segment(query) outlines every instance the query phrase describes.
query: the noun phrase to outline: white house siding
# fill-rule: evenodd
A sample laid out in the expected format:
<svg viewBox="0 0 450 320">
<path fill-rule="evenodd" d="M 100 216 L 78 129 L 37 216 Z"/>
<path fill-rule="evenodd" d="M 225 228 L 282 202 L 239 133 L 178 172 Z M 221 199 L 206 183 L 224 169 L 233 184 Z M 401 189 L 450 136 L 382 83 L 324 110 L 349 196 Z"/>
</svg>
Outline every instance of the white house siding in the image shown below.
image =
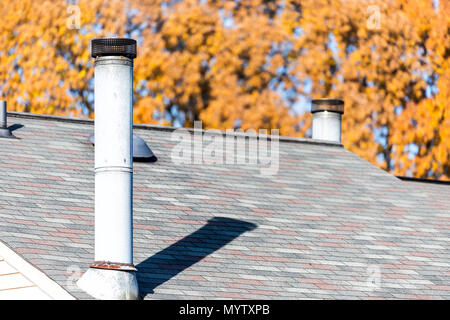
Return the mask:
<svg viewBox="0 0 450 320">
<path fill-rule="evenodd" d="M 22 300 L 49 299 L 51 298 L 47 295 L 32 282 L 29 280 L 16 269 L 6 262 L 2 256 L 0 256 L 0 300 L 10 300 L 14 299 Z"/>
</svg>

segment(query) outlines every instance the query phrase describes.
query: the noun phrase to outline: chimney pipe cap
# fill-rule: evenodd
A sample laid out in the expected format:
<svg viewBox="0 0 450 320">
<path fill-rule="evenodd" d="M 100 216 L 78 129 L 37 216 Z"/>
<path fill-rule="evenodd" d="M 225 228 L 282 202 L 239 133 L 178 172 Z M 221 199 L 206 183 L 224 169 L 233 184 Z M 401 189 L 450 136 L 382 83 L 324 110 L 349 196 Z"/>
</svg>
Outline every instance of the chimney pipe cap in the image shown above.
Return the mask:
<svg viewBox="0 0 450 320">
<path fill-rule="evenodd" d="M 136 58 L 137 54 L 136 47 L 136 40 L 128 38 L 100 38 L 98 39 L 93 39 L 91 42 L 91 57 L 95 58 L 103 56 L 123 56 L 132 59 Z"/>
<path fill-rule="evenodd" d="M 339 99 L 315 99 L 313 100 L 312 101 L 312 105 L 311 112 L 314 113 L 322 111 L 327 111 L 342 114 L 344 113 L 344 101 Z"/>
</svg>

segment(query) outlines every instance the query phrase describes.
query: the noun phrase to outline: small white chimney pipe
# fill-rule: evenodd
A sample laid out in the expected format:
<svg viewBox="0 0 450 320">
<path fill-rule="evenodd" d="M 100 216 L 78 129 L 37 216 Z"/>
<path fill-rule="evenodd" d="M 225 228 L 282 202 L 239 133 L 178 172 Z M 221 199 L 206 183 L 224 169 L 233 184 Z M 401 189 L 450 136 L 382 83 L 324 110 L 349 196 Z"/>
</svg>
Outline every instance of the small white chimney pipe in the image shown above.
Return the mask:
<svg viewBox="0 0 450 320">
<path fill-rule="evenodd" d="M 103 299 L 138 299 L 138 288 L 133 261 L 132 184 L 133 165 L 132 134 L 133 112 L 132 100 L 133 94 L 133 60 L 136 56 L 136 41 L 131 39 L 113 39 L 93 39 L 92 44 L 92 55 L 95 59 L 95 214 L 95 260 L 88 270 L 78 282 L 78 286 L 96 298 Z"/>
<path fill-rule="evenodd" d="M 11 133 L 7 126 L 7 102 L 3 100 L 0 100 L 0 138 L 12 138 L 14 137 Z"/>
<path fill-rule="evenodd" d="M 312 139 L 334 141 L 332 142 L 341 143 L 341 127 L 342 115 L 344 112 L 344 101 L 337 99 L 316 99 L 312 101 L 312 107 L 311 111 L 313 115 L 312 132 Z"/>
<path fill-rule="evenodd" d="M 0 128 L 4 129 L 7 128 L 7 118 L 6 109 L 7 104 L 6 101 L 0 100 Z"/>
</svg>

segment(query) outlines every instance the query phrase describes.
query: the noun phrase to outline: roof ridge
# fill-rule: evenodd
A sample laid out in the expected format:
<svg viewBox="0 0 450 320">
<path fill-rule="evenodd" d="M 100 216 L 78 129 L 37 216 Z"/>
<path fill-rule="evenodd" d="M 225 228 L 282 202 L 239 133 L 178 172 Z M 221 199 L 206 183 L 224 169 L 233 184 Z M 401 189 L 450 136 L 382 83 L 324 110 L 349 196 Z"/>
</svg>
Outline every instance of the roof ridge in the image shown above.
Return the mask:
<svg viewBox="0 0 450 320">
<path fill-rule="evenodd" d="M 402 176 L 395 176 L 399 179 L 405 181 L 417 182 L 435 184 L 439 184 L 450 185 L 450 181 L 433 179 L 421 178 L 410 177 Z"/>
<path fill-rule="evenodd" d="M 64 122 L 86 124 L 93 124 L 95 119 L 87 119 L 64 116 L 32 113 L 26 112 L 8 111 L 6 115 L 16 118 L 46 120 L 50 120 Z M 287 136 L 278 136 L 278 140 L 281 142 L 319 145 L 337 147 L 343 147 L 342 144 L 331 141 L 313 139 Z M 150 124 L 143 124 L 137 123 L 133 124 L 133 128 L 140 129 L 172 132 L 178 129 L 184 129 L 190 132 L 198 131 L 198 129 L 190 128 L 179 128 L 171 126 L 165 126 Z M 250 137 L 249 133 L 241 132 L 228 133 L 222 130 L 216 129 L 201 129 L 200 131 L 204 134 L 217 134 L 210 131 L 213 130 L 219 130 L 223 136 L 228 135 L 237 136 L 235 137 L 241 136 Z M 270 142 L 271 138 L 271 135 L 260 134 L 256 134 L 251 136 L 260 138 L 267 138 Z"/>
</svg>

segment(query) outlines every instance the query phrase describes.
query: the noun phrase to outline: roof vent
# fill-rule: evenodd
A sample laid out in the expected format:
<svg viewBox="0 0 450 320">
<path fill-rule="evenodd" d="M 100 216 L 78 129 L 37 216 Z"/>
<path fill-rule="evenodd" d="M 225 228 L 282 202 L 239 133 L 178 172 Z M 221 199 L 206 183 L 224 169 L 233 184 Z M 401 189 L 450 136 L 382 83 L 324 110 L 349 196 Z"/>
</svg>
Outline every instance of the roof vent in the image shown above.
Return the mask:
<svg viewBox="0 0 450 320">
<path fill-rule="evenodd" d="M 341 125 L 342 115 L 344 112 L 344 101 L 337 99 L 316 99 L 312 101 L 312 106 L 311 111 L 313 115 L 312 132 L 312 138 L 314 139 L 332 141 L 337 143 L 341 143 Z"/>
<path fill-rule="evenodd" d="M 8 130 L 7 123 L 7 115 L 6 110 L 7 105 L 6 101 L 0 100 L 0 138 L 14 138 L 14 137 L 9 129 Z"/>
<path fill-rule="evenodd" d="M 156 162 L 157 158 L 152 151 L 148 146 L 144 140 L 140 137 L 134 134 L 133 135 L 133 160 L 139 162 Z M 88 139 L 91 144 L 95 146 L 95 136 L 91 135 Z"/>
</svg>

